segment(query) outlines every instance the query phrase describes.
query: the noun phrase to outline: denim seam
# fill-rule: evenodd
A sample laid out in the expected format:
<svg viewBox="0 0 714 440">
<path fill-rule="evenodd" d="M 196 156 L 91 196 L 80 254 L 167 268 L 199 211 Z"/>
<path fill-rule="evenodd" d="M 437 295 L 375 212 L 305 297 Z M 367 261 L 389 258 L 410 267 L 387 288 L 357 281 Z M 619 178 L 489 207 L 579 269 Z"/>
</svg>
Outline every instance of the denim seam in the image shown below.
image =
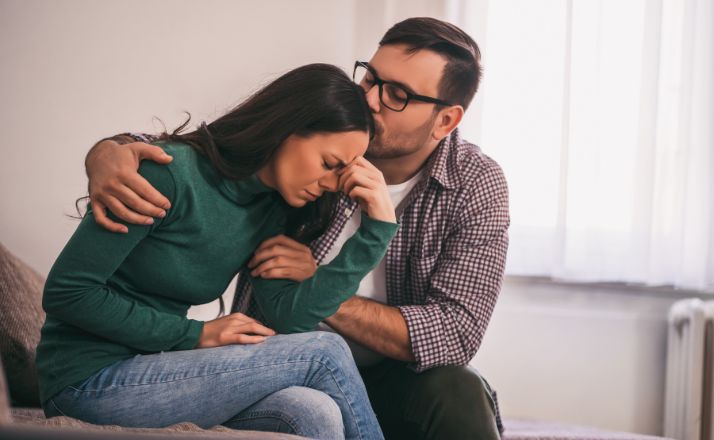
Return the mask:
<svg viewBox="0 0 714 440">
<path fill-rule="evenodd" d="M 53 399 L 50 399 L 49 402 L 54 408 L 57 412 L 59 412 L 62 416 L 67 417 L 68 417 L 56 404 Z"/>
<path fill-rule="evenodd" d="M 339 390 L 348 406 L 351 413 L 352 419 L 355 420 L 355 425 L 357 429 L 357 434 L 360 439 L 364 438 L 361 427 L 356 416 L 354 408 L 354 404 L 348 399 L 348 395 L 344 391 L 342 386 L 336 378 L 332 368 L 328 364 L 323 364 L 327 369 L 330 373 L 331 378 Z M 373 411 L 371 405 L 368 398 L 369 410 Z M 360 381 L 362 381 L 361 376 L 360 377 Z"/>
<path fill-rule="evenodd" d="M 288 425 L 295 435 L 301 436 L 305 434 L 298 429 L 298 424 L 296 424 L 294 419 L 290 417 L 286 417 L 285 414 L 279 411 L 272 411 L 264 410 L 262 411 L 255 411 L 251 412 L 244 416 L 239 417 L 235 417 L 224 423 L 241 421 L 252 420 L 260 418 L 269 418 L 276 419 Z"/>
<path fill-rule="evenodd" d="M 152 382 L 147 382 L 132 384 L 113 385 L 100 389 L 80 389 L 74 386 L 69 386 L 67 387 L 81 393 L 88 392 L 102 392 L 117 388 L 152 385 L 171 383 L 198 378 L 203 378 L 217 375 L 233 373 L 235 372 L 254 369 L 286 364 L 309 363 L 316 362 L 327 367 L 332 372 L 330 368 L 328 367 L 321 361 L 300 360 L 298 361 L 292 361 L 269 364 L 258 365 L 245 368 L 239 368 L 206 374 L 192 376 L 175 379 Z"/>
</svg>

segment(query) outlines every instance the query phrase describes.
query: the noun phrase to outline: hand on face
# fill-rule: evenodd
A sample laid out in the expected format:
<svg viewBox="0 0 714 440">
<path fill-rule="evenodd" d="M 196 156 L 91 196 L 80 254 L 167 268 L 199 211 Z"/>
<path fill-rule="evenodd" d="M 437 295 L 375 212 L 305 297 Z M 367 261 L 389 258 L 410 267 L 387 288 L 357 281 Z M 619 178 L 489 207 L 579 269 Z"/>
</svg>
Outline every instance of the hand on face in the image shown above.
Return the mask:
<svg viewBox="0 0 714 440">
<path fill-rule="evenodd" d="M 253 257 L 248 263 L 252 276 L 270 279 L 289 279 L 294 281 L 301 282 L 311 277 L 317 269 L 317 265 L 310 249 L 306 246 L 284 235 L 279 235 L 263 242 L 256 250 Z"/>
<path fill-rule="evenodd" d="M 288 204 L 294 207 L 301 207 L 314 200 L 325 192 L 339 190 L 337 171 L 342 165 L 365 153 L 369 140 L 369 133 L 362 131 L 351 131 L 334 133 L 316 133 L 309 136 L 302 136 L 292 135 L 286 139 L 277 151 L 271 163 L 258 173 L 262 175 L 264 182 L 278 190 Z"/>
<path fill-rule="evenodd" d="M 373 219 L 388 222 L 396 223 L 396 219 L 395 210 L 389 194 L 385 180 L 381 171 L 363 157 L 360 156 L 338 172 L 339 176 L 339 188 L 352 199 L 357 201 L 364 212 Z"/>
</svg>

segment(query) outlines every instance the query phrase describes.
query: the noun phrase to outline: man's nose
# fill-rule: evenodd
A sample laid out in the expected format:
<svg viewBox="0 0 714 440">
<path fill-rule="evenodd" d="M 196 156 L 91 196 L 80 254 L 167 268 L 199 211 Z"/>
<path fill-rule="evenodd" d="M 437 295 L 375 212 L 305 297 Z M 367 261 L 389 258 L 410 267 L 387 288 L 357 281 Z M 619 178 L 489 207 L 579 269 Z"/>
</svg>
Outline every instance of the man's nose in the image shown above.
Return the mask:
<svg viewBox="0 0 714 440">
<path fill-rule="evenodd" d="M 366 92 L 367 101 L 370 108 L 374 113 L 378 113 L 380 110 L 379 85 L 375 84 Z"/>
<path fill-rule="evenodd" d="M 330 171 L 321 177 L 318 181 L 319 186 L 326 191 L 334 192 L 338 191 L 339 187 L 339 179 L 335 171 Z"/>
</svg>

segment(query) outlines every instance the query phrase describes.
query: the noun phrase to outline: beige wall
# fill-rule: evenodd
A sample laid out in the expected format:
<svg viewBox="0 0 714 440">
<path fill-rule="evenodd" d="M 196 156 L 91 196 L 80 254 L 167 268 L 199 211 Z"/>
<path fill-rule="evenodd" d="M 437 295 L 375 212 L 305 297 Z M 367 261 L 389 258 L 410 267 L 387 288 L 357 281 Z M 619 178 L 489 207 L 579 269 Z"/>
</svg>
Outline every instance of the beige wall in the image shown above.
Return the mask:
<svg viewBox="0 0 714 440">
<path fill-rule="evenodd" d="M 154 116 L 162 118 L 170 128 L 182 120 L 182 110 L 190 111 L 198 122 L 219 115 L 262 84 L 293 67 L 312 62 L 328 62 L 347 68 L 353 61 L 353 4 L 352 0 L 266 1 L 129 0 L 120 2 L 85 0 L 0 0 L 0 8 L 0 134 L 0 201 L 0 241 L 45 275 L 77 223 L 64 215 L 74 212 L 74 200 L 86 193 L 83 159 L 88 148 L 100 137 L 127 130 L 157 131 L 161 126 L 151 122 Z"/>
<path fill-rule="evenodd" d="M 502 411 L 510 417 L 577 423 L 611 429 L 657 435 L 662 433 L 665 379 L 667 315 L 669 306 L 684 294 L 676 291 L 651 291 L 623 286 L 579 285 L 510 277 L 506 280 L 483 343 L 472 364 L 481 371 L 497 391 Z"/>
</svg>

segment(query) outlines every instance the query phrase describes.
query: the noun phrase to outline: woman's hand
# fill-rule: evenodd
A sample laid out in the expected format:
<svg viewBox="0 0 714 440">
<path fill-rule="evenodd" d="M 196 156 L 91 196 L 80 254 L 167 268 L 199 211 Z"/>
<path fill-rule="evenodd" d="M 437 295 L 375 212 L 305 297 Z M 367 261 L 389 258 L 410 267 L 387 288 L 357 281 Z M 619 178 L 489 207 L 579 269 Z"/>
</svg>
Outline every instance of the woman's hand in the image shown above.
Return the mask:
<svg viewBox="0 0 714 440">
<path fill-rule="evenodd" d="M 358 202 L 363 212 L 373 219 L 387 222 L 396 223 L 395 209 L 392 202 L 382 173 L 372 164 L 362 157 L 358 157 L 339 172 L 339 186 L 345 194 Z"/>
<path fill-rule="evenodd" d="M 257 248 L 247 266 L 252 269 L 251 276 L 269 279 L 289 279 L 294 281 L 301 282 L 313 276 L 317 269 L 317 265 L 309 247 L 302 244 L 284 235 L 279 235 L 265 241 Z"/>
<path fill-rule="evenodd" d="M 211 321 L 205 322 L 198 344 L 196 348 L 208 348 L 236 344 L 253 344 L 263 342 L 267 336 L 272 336 L 276 334 L 273 330 L 264 326 L 254 319 L 247 316 L 241 313 L 234 313 Z"/>
<path fill-rule="evenodd" d="M 160 147 L 138 142 L 120 145 L 110 140 L 105 140 L 96 145 L 87 157 L 86 168 L 89 181 L 89 194 L 96 222 L 101 226 L 113 232 L 128 233 L 127 227 L 108 218 L 106 214 L 106 208 L 125 222 L 136 224 L 153 224 L 153 217 L 162 217 L 166 215 L 165 210 L 170 207 L 170 202 L 143 178 L 137 171 L 142 160 L 149 159 L 161 164 L 167 164 L 173 159 Z"/>
</svg>

